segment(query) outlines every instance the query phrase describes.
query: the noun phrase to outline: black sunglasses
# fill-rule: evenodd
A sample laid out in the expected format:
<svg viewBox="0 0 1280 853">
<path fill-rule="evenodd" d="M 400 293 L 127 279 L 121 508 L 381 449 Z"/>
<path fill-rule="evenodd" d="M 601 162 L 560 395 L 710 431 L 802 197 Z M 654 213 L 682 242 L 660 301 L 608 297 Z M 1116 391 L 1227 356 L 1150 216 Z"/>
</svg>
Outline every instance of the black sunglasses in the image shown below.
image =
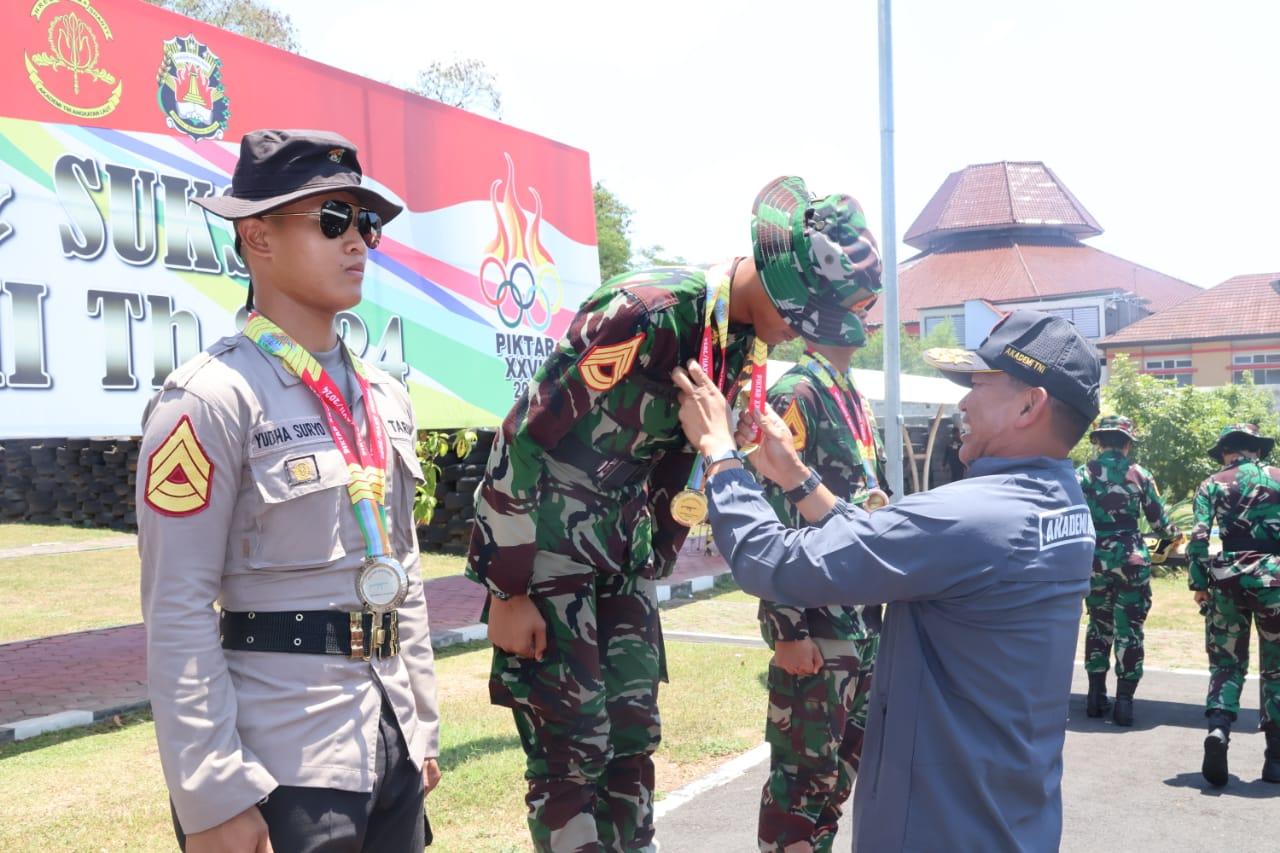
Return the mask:
<svg viewBox="0 0 1280 853">
<path fill-rule="evenodd" d="M 368 248 L 375 249 L 380 244 L 382 229 L 382 221 L 377 213 L 363 208 L 356 215 L 356 207 L 351 204 L 340 200 L 331 199 L 325 201 L 318 210 L 289 213 L 263 213 L 260 218 L 300 216 L 318 216 L 321 231 L 326 238 L 335 239 L 346 233 L 354 220 L 360 234 Z"/>
</svg>

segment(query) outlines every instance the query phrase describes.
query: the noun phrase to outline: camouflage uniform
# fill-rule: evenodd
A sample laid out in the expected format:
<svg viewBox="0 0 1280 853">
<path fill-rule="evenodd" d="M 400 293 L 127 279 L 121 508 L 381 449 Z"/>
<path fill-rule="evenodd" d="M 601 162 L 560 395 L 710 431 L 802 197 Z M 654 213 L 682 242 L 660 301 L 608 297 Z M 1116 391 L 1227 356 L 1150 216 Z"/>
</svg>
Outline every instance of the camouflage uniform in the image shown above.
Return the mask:
<svg viewBox="0 0 1280 853">
<path fill-rule="evenodd" d="M 1151 606 L 1150 555 L 1138 527 L 1140 515 L 1162 538 L 1176 538 L 1180 531 L 1170 521 L 1156 484 L 1149 472 L 1117 449 L 1106 449 L 1093 460 L 1077 469 L 1077 477 L 1090 509 L 1097 536 L 1090 592 L 1084 601 L 1089 617 L 1086 634 L 1085 667 L 1088 673 L 1107 673 L 1114 645 L 1117 679 L 1136 682 L 1143 676 L 1143 625 Z"/>
<path fill-rule="evenodd" d="M 797 843 L 811 843 L 813 851 L 829 851 L 836 835 L 838 821 L 857 774 L 867 716 L 867 701 L 882 615 L 880 606 L 842 606 L 802 609 L 761 600 L 759 611 L 762 636 L 772 649 L 776 642 L 811 638 L 823 653 L 823 669 L 815 675 L 795 676 L 772 664 L 768 674 L 770 694 L 765 738 L 771 747 L 770 775 L 762 791 L 758 830 L 759 850 L 782 851 Z M 772 387 L 768 401 L 788 423 L 804 464 L 815 470 L 832 493 L 850 500 L 867 490 L 862 454 L 825 382 L 809 370 L 814 361 L 834 376 L 837 372 L 821 354 L 810 352 Z M 870 405 L 851 383 L 844 390 L 846 411 L 863 421 L 875 442 L 876 428 Z M 765 493 L 783 523 L 799 528 L 807 524 L 779 487 L 769 485 Z M 879 481 L 883 482 L 883 460 L 877 457 Z"/>
<path fill-rule="evenodd" d="M 1250 621 L 1255 622 L 1260 641 L 1261 717 L 1263 728 L 1280 731 L 1280 555 L 1242 548 L 1252 542 L 1258 547 L 1280 547 L 1280 469 L 1254 460 L 1244 459 L 1227 466 L 1200 484 L 1194 499 L 1195 526 L 1188 548 L 1190 589 L 1210 591 L 1206 612 L 1206 645 L 1211 673 L 1205 716 L 1222 716 L 1233 722 L 1238 712 L 1240 695 L 1247 674 Z M 1210 557 L 1209 540 L 1215 517 L 1224 544 L 1221 554 Z M 1242 424 L 1224 429 L 1244 431 Z"/>
<path fill-rule="evenodd" d="M 670 517 L 670 500 L 685 486 L 696 459 L 680 427 L 672 370 L 698 358 L 706 322 L 707 285 L 734 275 L 728 264 L 708 272 L 677 267 L 636 273 L 606 283 L 583 303 L 563 338 L 506 419 L 496 439 L 480 489 L 466 573 L 498 599 L 527 594 L 547 624 L 547 649 L 540 661 L 496 650 L 490 684 L 491 701 L 512 708 L 527 760 L 529 824 L 536 849 L 561 851 L 638 850 L 652 847 L 653 754 L 661 737 L 656 692 L 665 672 L 654 579 L 670 574 L 687 530 Z M 856 199 L 838 194 L 815 200 L 799 177 L 781 177 L 757 194 L 752 217 L 753 259 L 765 294 L 787 325 L 810 340 L 847 345 L 862 344 L 865 332 L 852 309 L 873 301 L 880 288 L 879 254 Z M 756 340 L 752 329 L 729 324 L 726 338 L 712 348 L 712 373 L 726 385 L 736 384 Z"/>
<path fill-rule="evenodd" d="M 670 517 L 669 498 L 683 487 L 696 459 L 680 428 L 672 370 L 697 358 L 703 331 L 707 273 L 689 268 L 640 272 L 606 284 L 589 297 L 496 438 L 480 493 L 467 573 L 499 596 L 529 592 L 547 623 L 547 651 L 540 661 L 495 650 L 490 690 L 493 703 L 511 707 L 527 757 L 529 826 L 539 850 L 641 849 L 652 840 L 653 753 L 660 739 L 657 686 L 665 677 L 654 579 L 669 575 L 687 530 Z M 725 360 L 730 383 L 741 373 L 755 337 L 747 330 L 731 327 L 726 351 L 715 353 L 716 371 Z"/>
</svg>

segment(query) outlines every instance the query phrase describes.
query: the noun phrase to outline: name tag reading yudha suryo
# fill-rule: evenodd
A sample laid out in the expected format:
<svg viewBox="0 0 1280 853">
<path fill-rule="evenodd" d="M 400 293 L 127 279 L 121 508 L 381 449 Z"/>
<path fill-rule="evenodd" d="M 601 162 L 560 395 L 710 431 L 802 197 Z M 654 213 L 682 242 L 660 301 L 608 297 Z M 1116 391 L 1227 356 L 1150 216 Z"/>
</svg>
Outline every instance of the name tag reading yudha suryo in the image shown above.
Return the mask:
<svg viewBox="0 0 1280 853">
<path fill-rule="evenodd" d="M 368 609 L 375 612 L 384 612 L 399 607 L 406 598 L 409 584 L 406 571 L 398 561 L 386 555 L 368 557 L 363 564 L 357 577 L 356 590 L 360 601 Z"/>
</svg>

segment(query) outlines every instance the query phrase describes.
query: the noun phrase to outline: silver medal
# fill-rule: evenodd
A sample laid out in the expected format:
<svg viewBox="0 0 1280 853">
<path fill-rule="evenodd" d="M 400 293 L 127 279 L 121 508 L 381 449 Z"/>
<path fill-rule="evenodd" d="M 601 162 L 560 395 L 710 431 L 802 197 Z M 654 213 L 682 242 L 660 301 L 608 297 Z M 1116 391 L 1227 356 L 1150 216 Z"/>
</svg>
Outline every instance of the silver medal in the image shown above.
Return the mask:
<svg viewBox="0 0 1280 853">
<path fill-rule="evenodd" d="M 395 609 L 401 605 L 407 596 L 409 583 L 406 571 L 398 561 L 388 555 L 379 555 L 367 558 L 361 567 L 356 580 L 356 590 L 359 599 L 366 609 L 375 613 L 380 613 Z"/>
</svg>

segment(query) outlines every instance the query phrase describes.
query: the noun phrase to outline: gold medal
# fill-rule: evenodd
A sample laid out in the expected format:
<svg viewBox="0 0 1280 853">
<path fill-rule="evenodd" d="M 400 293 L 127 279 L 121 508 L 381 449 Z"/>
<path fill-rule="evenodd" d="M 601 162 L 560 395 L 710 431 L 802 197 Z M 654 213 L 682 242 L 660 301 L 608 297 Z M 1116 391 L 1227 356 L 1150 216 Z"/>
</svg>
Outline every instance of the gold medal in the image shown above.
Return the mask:
<svg viewBox="0 0 1280 853">
<path fill-rule="evenodd" d="M 705 493 L 686 487 L 673 497 L 670 506 L 670 511 L 673 519 L 683 526 L 691 527 L 700 523 L 706 519 L 708 510 L 708 501 Z"/>
</svg>

